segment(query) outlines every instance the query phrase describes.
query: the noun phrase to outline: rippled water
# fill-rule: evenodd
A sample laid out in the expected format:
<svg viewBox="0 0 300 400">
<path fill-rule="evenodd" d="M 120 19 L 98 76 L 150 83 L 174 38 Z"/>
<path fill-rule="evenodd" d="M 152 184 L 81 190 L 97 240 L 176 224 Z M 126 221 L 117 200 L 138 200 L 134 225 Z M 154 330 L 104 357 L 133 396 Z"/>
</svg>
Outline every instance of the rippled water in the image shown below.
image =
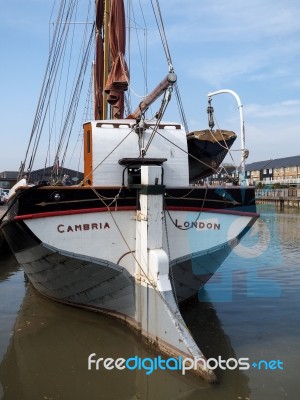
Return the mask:
<svg viewBox="0 0 300 400">
<path fill-rule="evenodd" d="M 38 295 L 24 279 L 24 275 L 11 255 L 1 252 L 0 265 L 0 398 L 16 400 L 29 399 L 141 399 L 150 400 L 155 399 L 218 400 L 241 399 L 266 400 L 297 399 L 300 391 L 298 364 L 300 357 L 300 228 L 300 213 L 276 213 L 273 208 L 264 206 L 258 224 L 226 261 L 222 267 L 199 295 L 199 300 L 185 307 L 183 313 L 201 349 L 207 357 L 237 358 L 248 357 L 251 363 L 261 360 L 281 360 L 284 369 L 268 370 L 251 367 L 247 371 L 231 370 L 217 370 L 220 385 L 211 385 L 193 376 L 181 376 L 179 372 L 165 371 L 156 371 L 147 377 L 144 371 L 124 371 L 111 370 L 87 371 L 87 356 L 95 351 L 101 357 L 126 358 L 135 355 L 154 358 L 156 354 L 145 345 L 133 332 L 117 321 L 100 315 L 57 304 Z"/>
</svg>

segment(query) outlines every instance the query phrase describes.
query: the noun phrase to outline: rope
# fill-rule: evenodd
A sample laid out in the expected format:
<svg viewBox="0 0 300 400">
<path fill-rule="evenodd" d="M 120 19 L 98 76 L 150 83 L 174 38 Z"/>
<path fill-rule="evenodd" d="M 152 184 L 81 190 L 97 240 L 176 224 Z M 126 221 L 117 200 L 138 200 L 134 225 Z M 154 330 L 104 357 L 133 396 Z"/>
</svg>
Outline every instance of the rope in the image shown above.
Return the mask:
<svg viewBox="0 0 300 400">
<path fill-rule="evenodd" d="M 197 216 L 197 217 L 194 222 L 197 222 L 201 215 L 203 211 L 204 206 L 207 196 L 208 186 L 206 186 L 206 188 L 204 196 L 202 200 L 202 204 L 199 212 Z M 189 227 L 185 228 L 183 228 L 177 225 L 176 224 L 172 218 L 170 212 L 166 209 L 167 213 L 171 221 L 176 228 L 180 230 L 187 230 L 191 229 L 193 225 L 191 223 Z"/>
<path fill-rule="evenodd" d="M 140 41 L 140 38 L 138 34 L 138 29 L 142 29 L 144 33 L 144 39 L 147 45 L 147 30 L 146 22 L 141 1 L 139 1 L 139 3 L 141 14 L 143 19 L 144 27 L 138 27 L 139 24 L 137 23 L 134 11 L 134 8 L 131 1 L 127 3 L 129 4 L 128 5 L 129 25 L 131 22 L 130 14 L 131 15 L 132 14 L 133 21 L 134 23 L 134 27 L 129 26 L 128 29 L 135 29 L 138 47 L 141 63 L 141 67 L 143 75 L 145 86 L 145 92 L 147 93 L 148 92 L 147 81 L 147 54 L 146 50 L 145 51 L 143 56 L 141 48 L 142 48 Z M 129 43 L 128 46 L 130 50 L 131 44 L 131 36 L 132 35 L 128 34 Z M 135 96 L 139 97 L 141 96 L 136 95 L 132 89 L 130 85 L 129 86 L 129 93 L 132 92 Z M 129 58 L 129 70 L 131 69 L 130 66 L 131 61 L 130 56 Z M 148 46 L 144 46 L 145 49 Z M 129 50 L 129 56 L 131 52 Z M 128 103 L 129 101 L 131 99 L 128 99 Z M 140 97 L 144 97 L 146 96 L 142 96 Z M 130 114 L 130 112 L 127 113 Z"/>
<path fill-rule="evenodd" d="M 61 78 L 64 66 L 64 61 L 67 49 L 69 33 L 72 20 L 76 15 L 78 4 L 78 0 L 61 0 L 59 7 L 57 16 L 55 19 L 54 31 L 50 47 L 48 59 L 34 119 L 28 145 L 25 154 L 24 160 L 21 164 L 19 176 L 23 174 L 28 158 L 27 174 L 29 179 L 41 140 L 41 136 L 44 129 L 46 118 L 54 99 L 54 112 L 56 112 L 58 101 L 58 92 L 53 100 L 53 94 L 58 81 L 58 86 L 59 90 L 64 90 L 61 83 Z M 81 68 L 79 60 L 76 70 L 79 77 L 75 77 L 72 90 L 73 94 L 66 117 L 66 121 L 63 127 L 54 164 L 55 166 L 62 150 L 63 143 L 66 143 L 61 165 L 63 165 L 66 156 L 70 136 L 75 117 L 75 108 L 78 106 L 80 93 L 83 83 L 83 77 L 89 57 L 94 28 L 93 26 L 88 45 L 89 48 L 88 53 L 84 49 L 87 38 L 88 24 L 88 20 L 91 9 L 91 0 L 89 0 L 86 24 L 80 54 L 82 54 Z M 53 117 L 49 125 L 49 130 L 48 149 L 45 164 L 45 169 L 51 154 L 49 148 L 55 125 Z M 72 53 L 74 30 L 71 38 L 70 53 Z M 66 66 L 66 71 L 70 72 L 71 60 Z M 62 107 L 63 113 L 65 106 L 65 97 Z M 31 151 L 31 157 L 28 156 Z M 64 117 L 60 119 L 63 121 Z"/>
<path fill-rule="evenodd" d="M 158 117 L 156 121 L 156 123 L 152 131 L 152 134 L 151 134 L 143 153 L 143 156 L 145 156 L 153 140 L 155 135 L 158 131 L 158 128 L 161 121 L 171 98 L 172 88 L 170 85 L 167 90 L 165 92 L 164 97 L 162 101 L 160 109 L 158 113 Z"/>
<path fill-rule="evenodd" d="M 215 168 L 209 165 L 203 161 L 199 159 L 182 148 L 175 143 L 171 141 L 171 140 L 167 138 L 158 131 L 157 130 L 158 135 L 159 135 L 164 139 L 183 152 L 189 156 L 202 164 L 207 167 L 211 169 L 216 173 L 218 173 L 218 170 Z M 229 173 L 228 176 L 229 177 L 230 177 Z"/>
<path fill-rule="evenodd" d="M 154 14 L 157 24 L 161 38 L 166 57 L 167 61 L 169 65 L 172 65 L 171 55 L 170 53 L 168 44 L 165 32 L 163 21 L 161 12 L 159 2 L 158 0 L 155 1 L 156 3 L 156 9 L 155 11 L 154 1 L 152 0 L 151 1 L 151 3 Z"/>
<path fill-rule="evenodd" d="M 49 108 L 51 95 L 53 90 L 59 65 L 59 61 L 66 45 L 66 40 L 69 29 L 69 23 L 72 17 L 77 1 L 71 0 L 66 8 L 65 5 L 66 1 L 61 1 L 60 9 L 59 10 L 52 42 L 50 49 L 48 60 L 39 99 L 28 146 L 20 175 L 24 172 L 25 164 L 28 156 L 29 150 L 32 146 L 32 154 L 29 162 L 28 169 L 30 175 L 40 140 L 42 131 L 47 113 Z M 35 137 L 33 145 L 32 143 L 34 136 Z M 60 22 L 64 20 L 64 24 Z"/>
<path fill-rule="evenodd" d="M 189 130 L 187 120 L 186 118 L 184 109 L 178 85 L 177 81 L 175 84 L 175 91 L 176 99 L 179 111 L 181 118 L 182 126 L 183 124 L 186 133 L 190 131 Z"/>
<path fill-rule="evenodd" d="M 66 155 L 71 134 L 76 115 L 77 108 L 79 101 L 83 85 L 84 77 L 87 67 L 93 41 L 94 31 L 94 26 L 88 42 L 88 45 L 84 54 L 81 66 L 76 83 L 69 107 L 64 125 L 62 131 L 60 140 L 57 151 L 56 156 L 58 158 L 62 150 L 64 140 L 67 136 L 67 142 L 62 159 L 61 165 L 63 165 L 65 160 Z"/>
<path fill-rule="evenodd" d="M 193 187 L 186 195 L 179 197 L 170 196 L 166 191 L 166 195 L 169 197 L 167 198 L 176 199 L 183 199 L 185 198 L 195 190 L 195 187 Z"/>
<path fill-rule="evenodd" d="M 166 211 L 172 223 L 177 229 L 183 230 L 187 230 L 190 228 L 185 228 L 180 227 L 176 224 L 171 216 L 170 212 L 167 209 L 165 203 L 164 214 L 164 219 L 166 235 L 167 247 L 169 259 L 170 261 L 171 257 L 170 250 L 168 232 L 167 228 L 166 213 Z M 171 279 L 173 284 L 172 283 L 173 290 L 175 294 L 175 300 L 178 307 L 178 302 L 175 285 L 174 281 L 175 281 L 173 270 L 172 268 L 169 268 L 170 274 Z M 199 219 L 202 212 L 207 197 L 207 193 L 208 187 L 206 187 L 205 195 L 203 200 L 202 202 L 201 209 L 197 217 L 195 222 Z M 186 195 L 179 197 L 177 197 L 177 199 L 181 199 L 187 197 L 194 189 L 193 187 L 193 189 L 189 191 Z M 168 196 L 170 198 L 174 198 L 176 197 Z M 191 226 L 189 227 L 192 227 L 192 223 Z"/>
<path fill-rule="evenodd" d="M 174 70 L 170 52 L 166 35 L 163 22 L 162 15 L 160 7 L 159 2 L 158 0 L 155 0 L 156 5 L 156 9 L 154 4 L 154 0 L 151 0 L 151 3 L 154 14 L 160 35 L 162 42 L 166 58 L 170 69 Z M 179 88 L 177 82 L 175 85 L 175 92 L 177 103 L 183 126 L 184 126 L 186 132 L 188 132 L 189 131 L 187 121 L 184 110 L 183 105 L 180 94 Z"/>
</svg>

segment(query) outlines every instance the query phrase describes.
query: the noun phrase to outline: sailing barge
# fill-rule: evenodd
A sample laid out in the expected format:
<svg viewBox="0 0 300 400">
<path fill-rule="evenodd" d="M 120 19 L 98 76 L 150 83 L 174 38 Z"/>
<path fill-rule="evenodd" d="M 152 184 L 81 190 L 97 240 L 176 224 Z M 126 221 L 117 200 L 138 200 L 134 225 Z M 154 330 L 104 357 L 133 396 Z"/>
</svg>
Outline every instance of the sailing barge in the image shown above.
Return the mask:
<svg viewBox="0 0 300 400">
<path fill-rule="evenodd" d="M 254 190 L 250 187 L 215 188 L 189 185 L 194 178 L 205 175 L 201 154 L 193 155 L 190 142 L 197 140 L 195 132 L 192 137 L 180 123 L 163 121 L 163 115 L 176 83 L 176 76 L 170 63 L 168 75 L 154 91 L 142 101 L 136 110 L 124 115 L 124 93 L 128 87 L 129 75 L 125 59 L 125 17 L 123 0 L 101 1 L 96 3 L 96 58 L 94 66 L 95 96 L 95 120 L 84 122 L 84 178 L 79 186 L 28 186 L 26 179 L 21 180 L 11 192 L 8 214 L 1 227 L 10 246 L 34 287 L 42 294 L 56 301 L 104 313 L 125 321 L 136 329 L 163 354 L 176 357 L 205 358 L 180 315 L 179 304 L 197 296 L 199 290 L 212 276 L 257 219 Z M 146 109 L 162 94 L 163 100 L 156 118 L 146 119 Z M 215 373 L 198 361 L 195 372 L 210 381 L 215 381 Z M 110 48 L 109 64 L 102 64 L 108 59 L 104 54 Z M 106 66 L 110 67 L 109 76 L 105 75 Z M 228 134 L 229 141 L 234 139 L 234 135 Z M 110 117 L 107 112 L 108 104 L 111 108 Z M 109 24 L 104 18 L 110 14 Z"/>
</svg>

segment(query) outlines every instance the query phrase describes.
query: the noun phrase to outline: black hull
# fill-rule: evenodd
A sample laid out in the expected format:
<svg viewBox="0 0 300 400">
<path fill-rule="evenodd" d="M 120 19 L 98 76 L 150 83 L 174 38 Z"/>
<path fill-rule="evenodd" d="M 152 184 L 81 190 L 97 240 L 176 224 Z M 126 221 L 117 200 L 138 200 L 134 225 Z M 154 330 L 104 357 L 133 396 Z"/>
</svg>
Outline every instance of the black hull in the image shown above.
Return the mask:
<svg viewBox="0 0 300 400">
<path fill-rule="evenodd" d="M 139 209 L 138 194 L 138 189 L 125 187 L 99 188 L 56 186 L 46 186 L 40 187 L 36 186 L 29 189 L 20 189 L 16 197 L 12 199 L 9 205 L 9 218 L 12 219 L 24 216 L 29 217 L 55 213 L 76 212 L 92 212 L 109 207 L 114 210 Z M 255 197 L 255 191 L 254 187 L 188 187 L 184 188 L 167 188 L 165 191 L 165 209 L 188 209 L 198 211 L 204 210 L 215 211 L 223 210 L 245 212 L 256 212 Z"/>
<path fill-rule="evenodd" d="M 236 138 L 236 135 L 231 135 L 225 136 L 216 141 L 213 137 L 208 139 L 200 139 L 192 134 L 187 137 L 187 141 L 189 157 L 189 177 L 190 183 L 198 181 L 207 177 L 216 172 L 219 167 L 228 153 Z M 209 131 L 205 132 L 207 137 Z"/>
</svg>

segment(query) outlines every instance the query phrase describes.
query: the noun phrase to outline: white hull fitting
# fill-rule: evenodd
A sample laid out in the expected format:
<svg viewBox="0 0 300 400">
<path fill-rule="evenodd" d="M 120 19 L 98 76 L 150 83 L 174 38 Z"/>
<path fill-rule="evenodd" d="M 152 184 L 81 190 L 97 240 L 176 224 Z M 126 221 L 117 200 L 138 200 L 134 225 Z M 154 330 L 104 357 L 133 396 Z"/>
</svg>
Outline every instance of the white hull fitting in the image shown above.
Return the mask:
<svg viewBox="0 0 300 400">
<path fill-rule="evenodd" d="M 136 230 L 136 272 L 135 276 L 138 283 L 136 297 L 136 319 L 139 328 L 146 337 L 157 345 L 163 352 L 176 357 L 180 355 L 195 359 L 204 357 L 191 335 L 181 316 L 174 297 L 169 276 L 169 258 L 166 252 L 162 249 L 163 243 L 163 195 L 140 194 L 140 212 L 137 217 Z M 143 166 L 141 173 L 141 185 L 162 185 L 161 178 L 162 174 L 161 167 L 155 166 Z M 195 371 L 213 382 L 216 378 L 212 370 L 203 367 L 203 363 L 199 363 Z M 144 286 L 147 290 L 142 290 Z"/>
</svg>

